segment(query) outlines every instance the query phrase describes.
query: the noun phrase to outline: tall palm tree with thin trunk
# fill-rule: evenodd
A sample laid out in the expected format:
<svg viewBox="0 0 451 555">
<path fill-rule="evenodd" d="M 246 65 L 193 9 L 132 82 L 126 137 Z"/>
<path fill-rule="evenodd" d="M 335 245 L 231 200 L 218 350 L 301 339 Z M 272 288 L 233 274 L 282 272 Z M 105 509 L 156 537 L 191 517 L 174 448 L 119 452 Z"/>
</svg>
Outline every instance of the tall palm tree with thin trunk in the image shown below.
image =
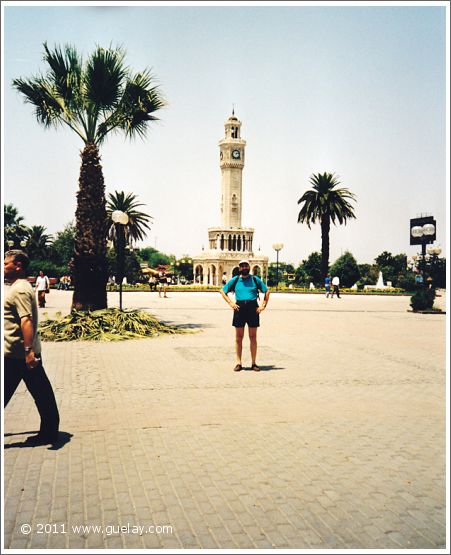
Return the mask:
<svg viewBox="0 0 451 555">
<path fill-rule="evenodd" d="M 106 286 L 107 279 L 106 242 L 108 227 L 104 181 L 100 158 L 99 147 L 112 132 L 123 132 L 127 138 L 144 137 L 151 122 L 158 119 L 153 114 L 164 106 L 165 102 L 150 70 L 134 73 L 124 64 L 125 52 L 122 48 L 96 48 L 85 61 L 73 46 L 56 47 L 52 50 L 44 43 L 44 60 L 49 66 L 47 74 L 25 79 L 13 79 L 13 85 L 35 109 L 37 119 L 45 128 L 67 126 L 80 137 L 84 144 L 81 154 L 81 165 L 77 198 L 75 252 L 72 266 L 74 285 L 72 309 L 81 310 L 93 310 L 107 307 Z"/>
<path fill-rule="evenodd" d="M 137 201 L 137 196 L 131 193 L 126 195 L 123 191 L 113 193 L 109 193 L 107 203 L 107 213 L 110 225 L 108 237 L 112 240 L 116 252 L 117 262 L 117 268 L 116 277 L 117 283 L 122 283 L 124 276 L 125 247 L 127 243 L 130 244 L 134 241 L 143 240 L 147 234 L 146 231 L 150 229 L 151 216 L 136 209 L 145 205 Z M 128 223 L 124 225 L 113 222 L 112 215 L 114 211 L 120 211 L 126 213 L 128 217 Z"/>
<path fill-rule="evenodd" d="M 313 185 L 312 189 L 306 191 L 298 201 L 298 204 L 303 204 L 298 216 L 298 223 L 306 223 L 309 228 L 319 220 L 321 228 L 321 239 L 322 243 L 321 254 L 321 271 L 324 278 L 327 275 L 329 263 L 330 242 L 329 240 L 331 220 L 336 226 L 336 220 L 340 224 L 346 224 L 348 219 L 355 218 L 354 209 L 349 201 L 355 200 L 355 195 L 346 188 L 337 188 L 340 184 L 337 175 L 325 172 L 322 174 L 312 174 L 309 182 Z"/>
</svg>

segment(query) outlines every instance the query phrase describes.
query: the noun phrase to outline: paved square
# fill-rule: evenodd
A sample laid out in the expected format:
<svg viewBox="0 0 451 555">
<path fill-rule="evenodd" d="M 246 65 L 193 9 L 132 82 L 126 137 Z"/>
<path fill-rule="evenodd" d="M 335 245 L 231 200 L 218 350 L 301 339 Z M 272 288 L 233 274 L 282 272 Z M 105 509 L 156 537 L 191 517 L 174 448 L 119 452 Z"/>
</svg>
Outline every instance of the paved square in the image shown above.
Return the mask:
<svg viewBox="0 0 451 555">
<path fill-rule="evenodd" d="M 330 300 L 321 295 L 273 294 L 261 320 L 258 361 L 263 371 L 234 373 L 234 331 L 231 325 L 232 312 L 217 293 L 169 293 L 167 300 L 150 293 L 124 293 L 124 306 L 146 308 L 164 321 L 201 329 L 199 333 L 116 343 L 44 343 L 44 365 L 54 386 L 61 417 L 61 430 L 71 439 L 58 450 L 46 447 L 20 448 L 30 431 L 38 429 L 39 419 L 31 398 L 22 384 L 5 411 L 5 548 L 374 548 L 445 548 L 446 319 L 443 315 L 409 314 L 409 297 L 349 296 Z M 52 290 L 48 298 L 48 314 L 68 311 L 72 293 Z M 244 364 L 250 366 L 248 337 L 244 337 Z M 151 525 L 173 527 L 156 534 Z M 117 294 L 109 293 L 110 306 L 117 305 Z M 21 533 L 21 525 L 31 525 L 31 533 Z"/>
</svg>

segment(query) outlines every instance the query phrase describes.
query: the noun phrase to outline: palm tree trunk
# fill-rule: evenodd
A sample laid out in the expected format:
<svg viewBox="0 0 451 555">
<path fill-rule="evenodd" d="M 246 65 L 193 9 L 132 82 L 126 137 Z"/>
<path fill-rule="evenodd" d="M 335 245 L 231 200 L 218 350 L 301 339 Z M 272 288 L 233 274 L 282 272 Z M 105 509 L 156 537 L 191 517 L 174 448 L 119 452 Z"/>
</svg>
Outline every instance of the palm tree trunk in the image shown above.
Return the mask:
<svg viewBox="0 0 451 555">
<path fill-rule="evenodd" d="M 321 218 L 321 239 L 322 243 L 321 256 L 321 268 L 322 276 L 324 279 L 327 275 L 329 266 L 329 256 L 330 244 L 329 240 L 330 226 L 330 217 L 328 214 L 324 214 Z"/>
<path fill-rule="evenodd" d="M 83 311 L 107 308 L 106 284 L 108 275 L 107 271 L 106 248 L 107 222 L 104 179 L 97 145 L 88 142 L 81 154 L 82 161 L 79 180 L 79 190 L 77 194 L 76 225 L 75 248 L 73 264 L 74 293 L 72 304 L 72 310 L 79 310 Z"/>
</svg>

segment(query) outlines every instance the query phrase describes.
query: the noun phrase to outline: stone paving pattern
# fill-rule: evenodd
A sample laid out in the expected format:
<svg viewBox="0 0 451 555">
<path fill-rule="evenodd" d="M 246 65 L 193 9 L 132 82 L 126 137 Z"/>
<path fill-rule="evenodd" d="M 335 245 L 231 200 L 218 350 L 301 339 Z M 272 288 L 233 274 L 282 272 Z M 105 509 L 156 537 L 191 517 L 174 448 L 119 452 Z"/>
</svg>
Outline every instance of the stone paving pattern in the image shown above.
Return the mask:
<svg viewBox="0 0 451 555">
<path fill-rule="evenodd" d="M 40 426 L 32 399 L 22 384 L 5 411 L 4 503 L 4 548 L 186 548 L 445 549 L 446 540 L 445 450 L 446 438 L 446 316 L 408 313 L 409 297 L 349 296 L 331 300 L 319 295 L 272 295 L 259 332 L 259 374 L 248 370 L 234 374 L 234 333 L 231 324 L 232 312 L 217 293 L 169 293 L 167 300 L 150 293 L 124 293 L 124 306 L 145 308 L 165 321 L 202 330 L 197 333 L 115 343 L 44 343 L 43 362 L 53 384 L 61 416 L 61 431 L 73 437 L 59 449 L 46 446 L 21 448 L 28 434 Z M 73 524 L 126 525 L 172 525 L 173 534 L 77 533 L 70 530 Z M 72 293 L 52 290 L 46 311 L 68 313 Z M 37 534 L 38 523 L 64 524 L 67 533 Z M 244 365 L 250 366 L 248 337 L 244 339 Z M 31 534 L 21 534 L 20 526 L 25 523 L 32 526 Z M 117 304 L 117 294 L 109 293 L 110 306 Z"/>
</svg>

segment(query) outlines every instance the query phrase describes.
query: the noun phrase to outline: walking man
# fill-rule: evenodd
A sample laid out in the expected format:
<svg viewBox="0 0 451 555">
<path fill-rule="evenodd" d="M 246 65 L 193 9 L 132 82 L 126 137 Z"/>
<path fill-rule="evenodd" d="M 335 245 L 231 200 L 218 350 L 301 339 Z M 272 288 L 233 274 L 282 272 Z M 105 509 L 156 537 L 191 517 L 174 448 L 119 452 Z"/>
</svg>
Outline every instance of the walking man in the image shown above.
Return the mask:
<svg viewBox="0 0 451 555">
<path fill-rule="evenodd" d="M 325 279 L 325 284 L 326 298 L 328 298 L 330 293 L 331 285 L 331 277 L 328 273 Z"/>
<path fill-rule="evenodd" d="M 338 276 L 334 276 L 332 280 L 332 282 L 333 290 L 331 294 L 331 297 L 332 299 L 335 293 L 337 296 L 337 298 L 341 298 L 340 295 L 339 288 L 340 280 Z"/>
<path fill-rule="evenodd" d="M 52 387 L 43 367 L 41 357 L 41 345 L 37 330 L 38 320 L 38 311 L 33 290 L 26 278 L 29 262 L 28 256 L 20 250 L 10 250 L 5 253 L 4 266 L 4 275 L 10 286 L 5 289 L 4 314 L 4 406 L 6 407 L 22 379 L 33 398 L 41 418 L 40 430 L 38 434 L 27 439 L 27 443 L 34 445 L 52 444 L 57 442 L 59 425 L 59 415 Z"/>
<path fill-rule="evenodd" d="M 44 274 L 42 270 L 41 270 L 36 280 L 35 291 L 37 291 L 38 299 L 38 303 L 40 308 L 45 308 L 46 300 L 45 296 L 49 291 L 49 278 Z"/>
<path fill-rule="evenodd" d="M 261 371 L 256 362 L 257 348 L 257 329 L 259 326 L 259 315 L 266 308 L 269 298 L 270 293 L 267 287 L 261 279 L 257 276 L 250 276 L 250 266 L 248 260 L 241 260 L 239 264 L 240 275 L 232 277 L 224 286 L 220 291 L 222 296 L 231 307 L 234 312 L 232 325 L 235 327 L 236 337 L 236 364 L 234 371 L 242 371 L 242 345 L 245 325 L 247 324 L 250 342 L 250 347 L 252 363 L 251 369 L 255 371 Z M 259 289 L 264 295 L 264 299 L 260 307 L 257 301 Z M 235 301 L 231 300 L 227 293 L 235 292 Z"/>
</svg>

